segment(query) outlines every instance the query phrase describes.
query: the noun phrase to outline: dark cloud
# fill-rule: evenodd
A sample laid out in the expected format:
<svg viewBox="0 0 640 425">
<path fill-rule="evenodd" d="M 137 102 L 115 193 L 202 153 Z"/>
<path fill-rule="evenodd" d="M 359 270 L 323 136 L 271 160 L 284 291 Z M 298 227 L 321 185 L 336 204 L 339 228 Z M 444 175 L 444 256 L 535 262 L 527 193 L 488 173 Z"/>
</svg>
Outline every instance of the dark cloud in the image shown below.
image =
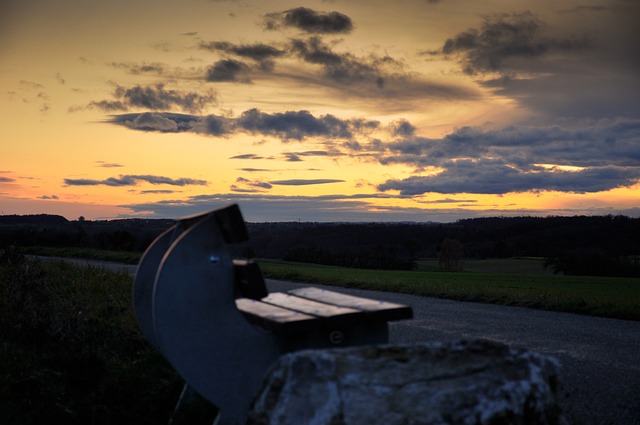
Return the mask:
<svg viewBox="0 0 640 425">
<path fill-rule="evenodd" d="M 15 182 L 15 179 L 7 177 L 1 176 L 0 177 L 0 183 L 8 183 Z"/>
<path fill-rule="evenodd" d="M 331 138 L 350 138 L 362 123 L 360 121 L 342 120 L 330 114 L 316 117 L 306 110 L 268 114 L 254 108 L 243 112 L 236 122 L 236 126 L 248 132 L 279 137 L 285 140 L 293 139 L 300 140 L 309 137 L 321 136 Z M 369 121 L 374 126 L 376 121 Z"/>
<path fill-rule="evenodd" d="M 394 136 L 409 137 L 415 134 L 416 129 L 411 123 L 406 120 L 400 120 L 392 123 L 392 133 Z"/>
<path fill-rule="evenodd" d="M 38 199 L 49 200 L 57 200 L 60 198 L 56 195 L 44 195 L 39 197 L 38 198 Z"/>
<path fill-rule="evenodd" d="M 131 129 L 143 131 L 170 132 L 194 132 L 194 126 L 201 121 L 203 117 L 182 114 L 164 113 L 146 112 L 144 113 L 136 113 L 115 115 L 110 121 L 115 124 L 122 125 Z"/>
<path fill-rule="evenodd" d="M 419 195 L 430 192 L 447 194 L 462 193 L 489 194 L 500 194 L 548 190 L 555 191 L 580 193 L 606 191 L 611 189 L 635 184 L 640 178 L 640 167 L 593 167 L 578 171 L 546 170 L 542 168 L 529 171 L 520 170 L 499 161 L 482 160 L 478 161 L 468 160 L 461 160 L 445 164 L 446 170 L 433 176 L 414 176 L 400 180 L 391 179 L 377 187 L 380 191 L 395 190 L 406 196 Z"/>
<path fill-rule="evenodd" d="M 530 71 L 530 65 L 520 60 L 538 59 L 549 54 L 576 51 L 583 51 L 591 46 L 591 41 L 585 37 L 575 38 L 563 38 L 553 37 L 546 34 L 547 26 L 536 16 L 530 12 L 522 12 L 510 14 L 498 14 L 485 17 L 480 29 L 471 28 L 458 34 L 452 38 L 447 39 L 440 51 L 446 55 L 456 54 L 461 56 L 461 61 L 464 72 L 471 75 L 492 72 L 508 73 L 516 71 Z"/>
<path fill-rule="evenodd" d="M 243 62 L 231 59 L 224 59 L 218 61 L 206 70 L 206 81 L 211 82 L 231 82 L 250 83 L 251 81 L 249 77 L 250 67 Z"/>
<path fill-rule="evenodd" d="M 426 98 L 431 97 L 450 99 L 468 99 L 478 97 L 477 91 L 446 83 L 431 81 L 419 77 L 406 71 L 406 65 L 387 54 L 381 55 L 372 53 L 361 58 L 348 52 L 338 52 L 334 50 L 336 44 L 330 45 L 317 36 L 306 38 L 295 38 L 284 44 L 270 45 L 262 43 L 246 44 L 236 44 L 225 41 L 202 42 L 199 47 L 213 51 L 218 51 L 256 62 L 248 64 L 241 60 L 225 58 L 220 60 L 208 68 L 205 75 L 207 81 L 218 82 L 251 83 L 254 77 L 263 73 L 270 73 L 273 78 L 276 61 L 286 58 L 296 59 L 319 68 L 317 75 L 290 73 L 281 73 L 276 77 L 290 79 L 299 84 L 320 86 L 339 91 L 342 97 L 349 96 L 374 99 L 379 98 L 385 101 L 385 109 L 397 108 L 396 104 L 408 108 L 407 101 L 422 101 Z"/>
<path fill-rule="evenodd" d="M 238 177 L 235 184 L 230 187 L 230 190 L 237 192 L 245 192 L 249 193 L 256 192 L 261 192 L 272 188 L 272 185 L 270 183 L 258 180 L 250 180 L 242 177 Z"/>
<path fill-rule="evenodd" d="M 377 187 L 380 191 L 396 190 L 405 195 L 415 195 L 429 192 L 448 193 L 473 193 L 500 194 L 512 192 L 540 191 L 549 190 L 569 192 L 594 192 L 632 186 L 640 181 L 640 120 L 629 120 L 620 119 L 602 121 L 574 128 L 564 128 L 559 126 L 539 127 L 509 127 L 497 130 L 483 130 L 476 128 L 462 128 L 441 139 L 409 138 L 385 145 L 387 151 L 379 157 L 382 164 L 398 163 L 412 165 L 421 170 L 430 167 L 440 171 L 433 175 L 415 176 L 401 180 L 392 179 Z"/>
<path fill-rule="evenodd" d="M 250 132 L 280 137 L 286 140 L 291 139 L 301 140 L 306 137 L 323 136 L 334 138 L 348 138 L 352 135 L 348 121 L 341 120 L 331 115 L 325 115 L 317 118 L 308 111 L 290 111 L 283 113 L 277 113 L 271 114 L 262 112 L 257 109 L 252 109 L 242 113 L 236 122 L 238 126 Z"/>
<path fill-rule="evenodd" d="M 96 108 L 107 112 L 124 111 L 134 108 L 141 108 L 153 110 L 166 110 L 177 109 L 194 113 L 216 104 L 216 93 L 209 89 L 205 94 L 166 89 L 164 83 L 155 83 L 157 84 L 146 86 L 136 85 L 128 88 L 119 86 L 116 87 L 113 93 L 115 100 L 103 100 L 90 102 L 85 108 Z M 72 107 L 69 111 L 74 111 L 81 108 Z"/>
<path fill-rule="evenodd" d="M 121 186 L 134 186 L 144 182 L 156 185 L 162 184 L 178 186 L 195 185 L 207 185 L 208 181 L 185 178 L 174 179 L 162 176 L 146 175 L 121 175 L 118 177 L 111 177 L 104 180 L 82 179 L 64 179 L 65 184 L 69 186 L 91 186 L 102 185 L 118 187 Z"/>
<path fill-rule="evenodd" d="M 300 156 L 294 153 L 284 153 L 283 155 L 286 161 L 289 162 L 299 162 L 303 161 L 300 157 Z"/>
<path fill-rule="evenodd" d="M 247 172 L 271 172 L 275 171 L 275 170 L 260 168 L 240 168 L 239 170 Z"/>
<path fill-rule="evenodd" d="M 290 180 L 285 180 L 271 181 L 270 183 L 274 185 L 290 185 L 294 186 L 309 185 L 325 184 L 345 182 L 344 180 L 334 179 L 288 179 Z"/>
<path fill-rule="evenodd" d="M 271 31 L 283 27 L 292 27 L 308 33 L 323 34 L 328 34 L 349 33 L 353 28 L 352 20 L 348 16 L 336 11 L 330 12 L 320 12 L 304 7 L 299 7 L 281 12 L 271 13 L 264 16 L 264 26 Z"/>
<path fill-rule="evenodd" d="M 241 155 L 236 155 L 232 157 L 228 158 L 231 159 L 264 159 L 264 157 L 259 155 L 253 154 L 239 154 Z"/>
<path fill-rule="evenodd" d="M 114 115 L 109 122 L 122 125 L 135 130 L 165 132 L 190 132 L 216 136 L 225 136 L 232 133 L 241 132 L 277 137 L 283 140 L 301 140 L 311 137 L 324 137 L 334 139 L 342 139 L 349 138 L 358 133 L 374 128 L 380 124 L 376 121 L 359 119 L 343 120 L 329 114 L 317 117 L 305 110 L 269 114 L 254 108 L 244 112 L 237 118 L 233 118 L 211 115 L 203 116 L 158 112 L 133 113 Z"/>
<path fill-rule="evenodd" d="M 367 60 L 358 58 L 349 53 L 337 53 L 332 50 L 330 46 L 325 43 L 318 37 L 312 37 L 308 39 L 298 39 L 292 40 L 291 47 L 291 51 L 296 55 L 308 63 L 322 65 L 324 76 L 330 80 L 342 84 L 347 84 L 368 83 L 380 89 L 384 89 L 386 76 L 379 66 L 385 62 L 385 60 L 392 60 L 390 57 L 384 58 L 373 57 Z"/>
<path fill-rule="evenodd" d="M 264 71 L 269 71 L 273 70 L 274 64 L 274 59 L 283 56 L 285 52 L 272 46 L 261 43 L 251 44 L 245 44 L 239 45 L 227 42 L 218 42 L 202 42 L 199 47 L 212 51 L 220 51 L 237 56 L 254 60 L 258 64 L 260 69 Z"/>
</svg>

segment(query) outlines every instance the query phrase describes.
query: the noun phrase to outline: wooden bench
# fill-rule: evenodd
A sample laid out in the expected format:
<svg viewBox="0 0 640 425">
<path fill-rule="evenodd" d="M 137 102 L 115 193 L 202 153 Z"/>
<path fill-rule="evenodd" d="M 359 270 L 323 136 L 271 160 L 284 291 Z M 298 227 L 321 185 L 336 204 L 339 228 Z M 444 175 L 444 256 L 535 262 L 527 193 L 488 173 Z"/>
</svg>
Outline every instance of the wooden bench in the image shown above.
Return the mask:
<svg viewBox="0 0 640 425">
<path fill-rule="evenodd" d="M 337 292 L 311 287 L 291 290 L 286 293 L 277 292 L 272 293 L 258 300 L 247 298 L 236 299 L 236 306 L 251 323 L 275 334 L 285 336 L 282 340 L 284 351 L 293 351 L 298 349 L 361 345 L 386 343 L 388 339 L 387 321 L 407 319 L 412 318 L 412 311 L 410 307 L 403 305 L 347 295 Z"/>
<path fill-rule="evenodd" d="M 294 289 L 287 292 L 269 293 L 257 263 L 247 259 L 234 259 L 229 246 L 249 240 L 238 205 L 231 206 L 201 215 L 183 219 L 156 239 L 141 259 L 134 283 L 133 299 L 137 320 L 146 339 L 168 360 L 189 386 L 220 409 L 216 425 L 243 423 L 253 396 L 258 390 L 265 371 L 281 354 L 302 349 L 388 343 L 388 321 L 412 318 L 412 309 L 408 306 L 358 297 L 312 287 Z"/>
</svg>

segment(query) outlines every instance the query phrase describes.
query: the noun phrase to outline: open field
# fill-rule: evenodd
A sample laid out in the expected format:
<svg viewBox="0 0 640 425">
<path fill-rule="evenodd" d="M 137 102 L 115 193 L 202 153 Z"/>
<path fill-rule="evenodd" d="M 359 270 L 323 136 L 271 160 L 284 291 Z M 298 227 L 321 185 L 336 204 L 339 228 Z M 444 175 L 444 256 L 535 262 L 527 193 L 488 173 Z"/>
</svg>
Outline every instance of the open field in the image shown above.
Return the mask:
<svg viewBox="0 0 640 425">
<path fill-rule="evenodd" d="M 412 294 L 459 300 L 521 306 L 542 309 L 636 320 L 640 320 L 640 279 L 632 278 L 565 276 L 540 273 L 536 274 L 517 273 L 476 271 L 458 272 L 366 270 L 268 260 L 260 260 L 264 275 L 272 278 L 305 282 Z M 489 267 L 497 271 L 501 263 L 506 270 L 513 269 L 517 265 L 506 260 L 490 260 L 483 266 L 481 259 L 473 265 L 478 270 Z"/>
<path fill-rule="evenodd" d="M 543 267 L 543 258 L 466 259 L 464 272 L 440 272 L 437 259 L 423 259 L 418 261 L 418 269 L 411 271 L 358 269 L 264 259 L 258 260 L 265 277 L 277 279 L 395 292 L 459 300 L 509 305 L 635 320 L 640 320 L 640 278 L 629 278 L 555 275 Z M 69 256 L 136 264 L 141 254 L 134 253 L 67 248 L 32 248 L 29 253 L 48 256 Z"/>
</svg>

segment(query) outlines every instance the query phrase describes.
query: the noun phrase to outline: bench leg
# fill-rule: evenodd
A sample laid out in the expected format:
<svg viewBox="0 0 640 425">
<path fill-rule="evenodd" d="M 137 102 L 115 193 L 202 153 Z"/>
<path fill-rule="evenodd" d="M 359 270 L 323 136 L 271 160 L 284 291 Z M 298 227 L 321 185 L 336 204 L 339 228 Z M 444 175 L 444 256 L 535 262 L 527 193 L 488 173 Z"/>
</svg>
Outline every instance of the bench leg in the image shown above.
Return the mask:
<svg viewBox="0 0 640 425">
<path fill-rule="evenodd" d="M 169 425 L 211 425 L 218 415 L 219 411 L 215 406 L 205 399 L 187 384 L 185 384 L 179 398 L 175 408 L 169 420 Z"/>
</svg>

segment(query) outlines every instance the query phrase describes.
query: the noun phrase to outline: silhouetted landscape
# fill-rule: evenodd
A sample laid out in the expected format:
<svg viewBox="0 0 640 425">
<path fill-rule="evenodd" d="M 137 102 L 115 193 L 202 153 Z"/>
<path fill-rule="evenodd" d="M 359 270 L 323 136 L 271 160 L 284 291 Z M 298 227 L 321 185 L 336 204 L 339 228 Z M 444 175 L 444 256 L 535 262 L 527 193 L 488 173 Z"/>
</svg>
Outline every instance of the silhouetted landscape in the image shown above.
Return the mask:
<svg viewBox="0 0 640 425">
<path fill-rule="evenodd" d="M 470 259 L 523 257 L 543 257 L 548 267 L 555 272 L 569 275 L 640 276 L 640 219 L 623 216 L 601 216 L 547 217 L 502 217 L 467 219 L 451 223 L 331 223 L 293 222 L 249 223 L 250 245 L 244 248 L 246 256 L 352 267 L 380 269 L 412 269 L 416 259 L 439 257 L 445 241 L 453 241 L 462 245 L 464 257 Z M 51 247 L 83 247 L 97 249 L 142 252 L 161 233 L 174 223 L 169 219 L 127 219 L 103 221 L 77 220 L 70 221 L 61 216 L 43 215 L 14 215 L 0 216 L 0 246 L 14 245 L 22 247 L 44 246 Z"/>
</svg>

